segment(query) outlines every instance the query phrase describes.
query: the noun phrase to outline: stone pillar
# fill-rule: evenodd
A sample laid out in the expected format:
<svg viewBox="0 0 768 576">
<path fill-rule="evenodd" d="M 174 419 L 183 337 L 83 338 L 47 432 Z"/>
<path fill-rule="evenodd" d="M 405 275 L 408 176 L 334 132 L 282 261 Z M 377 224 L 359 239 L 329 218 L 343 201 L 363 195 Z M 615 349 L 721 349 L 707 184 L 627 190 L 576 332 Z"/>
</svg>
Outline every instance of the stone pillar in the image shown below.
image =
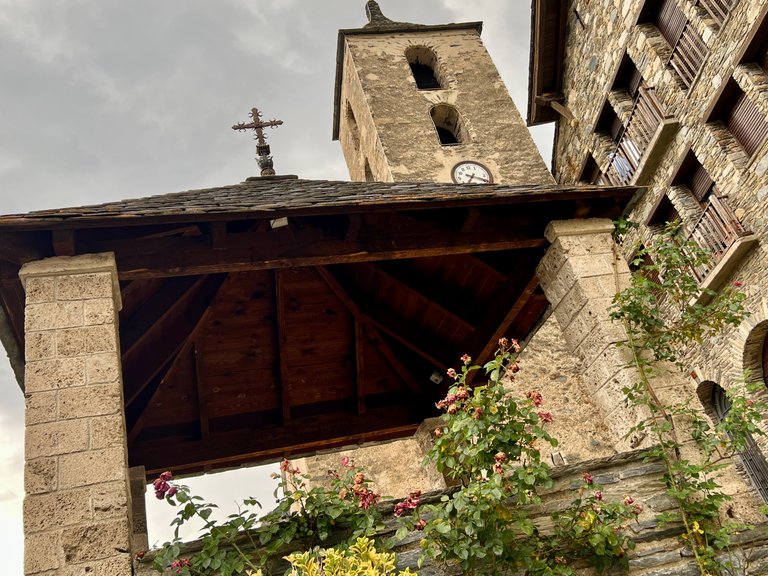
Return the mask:
<svg viewBox="0 0 768 576">
<path fill-rule="evenodd" d="M 638 381 L 637 370 L 626 365 L 632 360 L 628 350 L 615 347 L 615 343 L 626 339 L 626 333 L 622 325 L 611 320 L 608 311 L 614 295 L 629 285 L 630 272 L 627 263 L 614 247 L 612 221 L 605 219 L 552 221 L 544 233 L 552 244 L 536 270 L 546 296 L 552 305 L 554 314 L 569 348 L 582 362 L 582 383 L 601 413 L 595 417 L 602 418 L 614 437 L 614 445 L 617 450 L 623 451 L 640 444 L 642 438 L 625 438 L 628 431 L 637 421 L 638 415 L 625 408 L 623 388 Z"/>
<path fill-rule="evenodd" d="M 144 466 L 137 466 L 129 469 L 129 478 L 132 509 L 132 544 L 134 552 L 145 551 L 149 549 L 147 520 L 146 505 L 145 499 L 147 488 L 146 472 Z"/>
<path fill-rule="evenodd" d="M 25 326 L 26 344 L 25 394 L 26 398 L 25 478 L 26 496 L 24 503 L 25 575 L 66 576 L 77 574 L 95 574 L 107 576 L 128 576 L 132 573 L 131 532 L 131 512 L 117 314 L 121 305 L 114 257 L 111 253 L 68 257 L 58 257 L 25 264 L 20 273 L 26 292 Z"/>
</svg>

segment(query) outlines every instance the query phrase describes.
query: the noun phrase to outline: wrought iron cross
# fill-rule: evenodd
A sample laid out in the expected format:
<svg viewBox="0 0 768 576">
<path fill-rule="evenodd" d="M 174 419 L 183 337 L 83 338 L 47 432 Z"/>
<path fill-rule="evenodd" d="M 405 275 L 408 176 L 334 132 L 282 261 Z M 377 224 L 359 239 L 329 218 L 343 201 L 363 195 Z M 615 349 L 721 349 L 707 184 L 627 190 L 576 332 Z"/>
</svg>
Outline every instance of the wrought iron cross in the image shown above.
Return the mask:
<svg viewBox="0 0 768 576">
<path fill-rule="evenodd" d="M 267 138 L 264 132 L 264 128 L 274 128 L 283 124 L 283 121 L 277 120 L 261 121 L 262 115 L 257 108 L 252 108 L 249 115 L 252 121 L 248 123 L 241 122 L 232 126 L 233 130 L 241 131 L 253 129 L 256 132 L 254 137 L 257 141 L 257 161 L 261 169 L 261 175 L 266 176 L 275 175 L 272 159 L 270 155 L 270 148 L 266 141 Z"/>
</svg>

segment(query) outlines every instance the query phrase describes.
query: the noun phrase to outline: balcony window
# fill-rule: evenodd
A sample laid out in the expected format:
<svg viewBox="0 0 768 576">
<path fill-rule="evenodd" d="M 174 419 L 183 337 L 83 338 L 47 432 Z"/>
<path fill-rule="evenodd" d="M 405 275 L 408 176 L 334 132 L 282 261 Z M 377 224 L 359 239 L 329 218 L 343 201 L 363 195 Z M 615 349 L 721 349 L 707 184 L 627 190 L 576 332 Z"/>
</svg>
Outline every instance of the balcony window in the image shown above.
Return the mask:
<svg viewBox="0 0 768 576">
<path fill-rule="evenodd" d="M 754 35 L 752 40 L 740 61 L 741 64 L 750 63 L 755 63 L 768 73 L 768 17 L 765 17 L 759 28 Z"/>
<path fill-rule="evenodd" d="M 654 137 L 667 116 L 653 89 L 647 86 L 633 67 L 622 75 L 622 68 L 617 79 L 633 100 L 632 109 L 625 126 L 621 122 L 609 102 L 606 103 L 596 126 L 596 130 L 606 132 L 615 141 L 615 146 L 610 155 L 610 164 L 604 175 L 607 182 L 613 185 L 626 185 L 632 182 L 641 166 L 641 161 L 650 147 Z"/>
<path fill-rule="evenodd" d="M 727 84 L 707 121 L 721 121 L 727 128 L 746 153 L 751 158 L 768 136 L 768 122 L 765 116 L 741 89 L 732 78 Z"/>
<path fill-rule="evenodd" d="M 690 87 L 701 69 L 708 52 L 708 48 L 694 27 L 681 10 L 676 0 L 648 0 L 643 7 L 638 23 L 650 22 L 654 24 L 671 48 L 671 53 L 667 63 L 677 74 L 681 82 L 686 89 Z"/>
<path fill-rule="evenodd" d="M 725 20 L 738 0 L 697 0 L 697 5 L 702 7 L 710 17 L 718 26 L 722 26 Z"/>
<path fill-rule="evenodd" d="M 671 183 L 673 185 L 685 186 L 701 207 L 701 214 L 689 227 L 689 238 L 711 255 L 711 261 L 696 268 L 693 273 L 699 281 L 703 281 L 717 264 L 721 261 L 731 247 L 741 238 L 749 235 L 728 205 L 726 199 L 720 197 L 715 183 L 691 151 L 689 151 Z"/>
</svg>

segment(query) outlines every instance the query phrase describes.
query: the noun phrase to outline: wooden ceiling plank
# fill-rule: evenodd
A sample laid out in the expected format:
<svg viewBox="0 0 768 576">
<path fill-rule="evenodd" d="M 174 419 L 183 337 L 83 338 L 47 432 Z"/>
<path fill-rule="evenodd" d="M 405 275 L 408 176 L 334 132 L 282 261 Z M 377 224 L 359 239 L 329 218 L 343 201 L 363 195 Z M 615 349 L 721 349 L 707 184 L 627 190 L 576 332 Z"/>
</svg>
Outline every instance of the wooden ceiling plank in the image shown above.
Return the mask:
<svg viewBox="0 0 768 576">
<path fill-rule="evenodd" d="M 348 310 L 358 324 L 362 325 L 374 340 L 377 347 L 415 395 L 423 397 L 424 391 L 410 372 L 404 366 L 381 336 L 370 318 L 366 316 L 331 272 L 325 267 L 318 267 L 317 271 Z"/>
<path fill-rule="evenodd" d="M 179 350 L 168 369 L 160 384 L 173 377 L 173 376 L 179 368 L 180 363 L 191 350 L 197 337 L 210 318 L 212 313 L 212 304 L 218 299 L 219 295 L 225 293 L 224 287 L 231 281 L 229 276 L 222 283 L 216 292 L 193 328 L 189 330 Z M 129 432 L 129 442 L 133 441 L 143 429 L 146 418 L 146 410 L 149 408 L 145 408 L 145 410 L 134 425 Z M 205 401 L 201 393 L 200 374 L 199 376 L 200 363 L 197 357 L 197 351 L 195 348 L 195 370 L 197 374 L 197 381 L 196 385 L 198 396 L 198 403 L 202 405 Z M 147 403 L 147 407 L 151 407 L 159 388 L 158 388 Z M 131 404 L 126 397 L 126 405 Z"/>
<path fill-rule="evenodd" d="M 357 400 L 357 414 L 364 414 L 366 410 L 366 404 L 365 399 L 366 395 L 365 384 L 365 369 L 363 345 L 365 336 L 362 323 L 355 317 L 355 358 L 356 368 L 354 373 L 354 377 Z"/>
<path fill-rule="evenodd" d="M 192 342 L 192 351 L 194 360 L 196 381 L 196 386 L 201 438 L 204 440 L 210 437 L 210 430 L 208 408 L 205 393 L 205 379 L 200 369 L 200 362 L 199 351 L 196 345 Z M 201 324 L 198 321 L 198 326 Z"/>
<path fill-rule="evenodd" d="M 391 283 L 404 290 L 417 296 L 425 307 L 434 307 L 441 313 L 448 317 L 455 323 L 460 325 L 466 330 L 471 332 L 475 330 L 475 326 L 445 306 L 423 294 L 419 289 L 394 276 L 371 263 L 362 263 L 358 265 L 371 270 L 376 276 L 385 278 L 386 282 Z"/>
<path fill-rule="evenodd" d="M 124 380 L 124 395 L 126 405 L 130 405 L 162 368 L 166 364 L 168 359 L 178 354 L 218 291 L 223 281 L 222 276 L 210 276 L 199 278 L 188 291 L 172 305 L 170 311 L 149 329 L 146 337 L 142 338 L 142 345 L 131 348 L 130 353 L 123 354 Z"/>
<path fill-rule="evenodd" d="M 158 291 L 165 281 L 163 278 L 155 278 L 151 279 L 130 281 L 121 288 L 121 297 L 122 307 L 120 311 L 120 326 L 126 326 L 129 322 L 134 313 Z"/>
<path fill-rule="evenodd" d="M 288 334 L 285 311 L 286 299 L 286 291 L 284 274 L 283 270 L 277 269 L 274 273 L 275 307 L 275 312 L 277 320 L 276 342 L 278 361 L 278 372 L 277 383 L 278 393 L 281 400 L 281 412 L 283 425 L 287 425 L 291 420 L 291 401 L 288 388 L 288 377 L 289 367 L 287 358 Z"/>
<path fill-rule="evenodd" d="M 498 347 L 499 339 L 506 336 L 515 337 L 506 333 L 510 326 L 523 309 L 537 288 L 539 280 L 535 275 L 525 286 L 519 294 L 511 308 L 505 313 L 495 307 L 491 308 L 487 317 L 476 333 L 476 337 L 472 338 L 468 346 L 470 350 L 480 349 L 474 361 L 482 365 L 489 360 Z M 474 371 L 467 375 L 466 383 L 470 384 L 480 371 Z M 518 279 L 512 279 L 503 290 L 511 290 Z"/>
</svg>

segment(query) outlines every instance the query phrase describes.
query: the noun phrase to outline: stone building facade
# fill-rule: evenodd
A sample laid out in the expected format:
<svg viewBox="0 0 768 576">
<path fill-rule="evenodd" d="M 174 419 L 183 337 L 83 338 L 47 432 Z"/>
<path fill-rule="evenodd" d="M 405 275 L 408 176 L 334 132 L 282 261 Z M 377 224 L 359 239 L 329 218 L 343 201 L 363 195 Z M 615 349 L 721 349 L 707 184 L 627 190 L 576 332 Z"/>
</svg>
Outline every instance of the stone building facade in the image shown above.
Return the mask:
<svg viewBox="0 0 768 576">
<path fill-rule="evenodd" d="M 768 63 L 768 2 L 761 0 L 695 1 L 691 0 L 579 0 L 569 3 L 534 1 L 532 64 L 528 124 L 557 122 L 551 169 L 558 183 L 634 184 L 648 186 L 628 217 L 640 225 L 638 233 L 623 244 L 623 253 L 630 261 L 639 244 L 651 243 L 666 221 L 681 220 L 684 233 L 713 255 L 711 267 L 697 271 L 701 285 L 713 289 L 734 283 L 746 292 L 750 315 L 740 326 L 728 330 L 723 338 L 685 351 L 690 375 L 680 387 L 690 398 L 700 398 L 702 407 L 715 419 L 724 408 L 723 393 L 749 369 L 753 379 L 764 380 L 768 374 L 768 282 Z M 763 442 L 743 458 L 752 485 L 768 500 L 767 444 Z"/>
</svg>

